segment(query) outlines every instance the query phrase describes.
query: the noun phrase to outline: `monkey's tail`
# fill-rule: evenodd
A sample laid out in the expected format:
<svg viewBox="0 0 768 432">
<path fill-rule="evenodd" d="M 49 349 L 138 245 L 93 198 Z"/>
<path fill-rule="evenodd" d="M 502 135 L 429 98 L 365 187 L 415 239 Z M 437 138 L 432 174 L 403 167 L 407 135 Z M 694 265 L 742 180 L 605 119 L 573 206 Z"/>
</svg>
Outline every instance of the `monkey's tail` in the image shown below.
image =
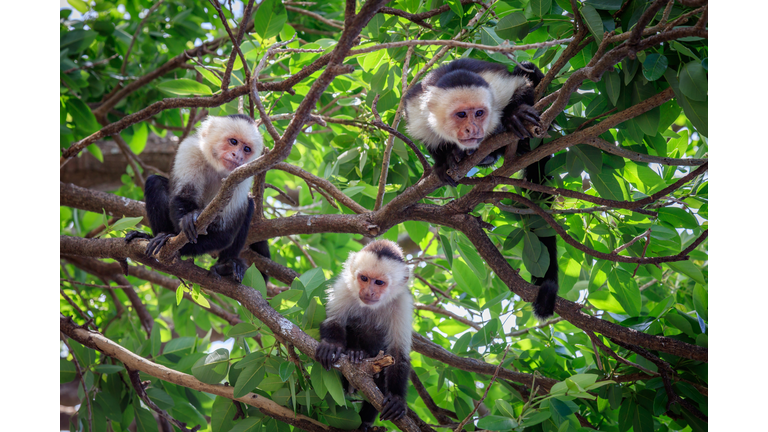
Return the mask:
<svg viewBox="0 0 768 432">
<path fill-rule="evenodd" d="M 543 320 L 553 315 L 554 313 L 555 302 L 558 294 L 558 285 L 556 280 L 546 279 L 541 285 L 536 298 L 532 304 L 534 315 L 539 319 Z"/>
</svg>

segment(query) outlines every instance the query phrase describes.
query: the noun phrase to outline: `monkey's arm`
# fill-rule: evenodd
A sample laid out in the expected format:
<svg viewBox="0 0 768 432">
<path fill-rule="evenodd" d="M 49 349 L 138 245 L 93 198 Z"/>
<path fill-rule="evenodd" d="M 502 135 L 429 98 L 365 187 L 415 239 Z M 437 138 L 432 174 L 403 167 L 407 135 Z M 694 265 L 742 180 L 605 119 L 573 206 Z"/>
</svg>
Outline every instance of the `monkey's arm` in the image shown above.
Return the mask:
<svg viewBox="0 0 768 432">
<path fill-rule="evenodd" d="M 407 405 L 405 401 L 410 369 L 410 359 L 408 355 L 399 350 L 390 350 L 389 354 L 395 356 L 395 364 L 385 369 L 385 383 L 386 391 L 382 410 L 380 415 L 381 420 L 396 420 L 402 417 L 407 411 Z"/>
<path fill-rule="evenodd" d="M 152 175 L 147 178 L 145 185 L 145 205 L 147 214 L 154 236 L 152 238 L 145 233 L 138 231 L 132 231 L 127 234 L 125 238 L 126 242 L 129 242 L 136 238 L 144 238 L 150 240 L 147 246 L 146 254 L 151 256 L 156 252 L 160 250 L 167 240 L 178 232 L 175 228 L 170 216 L 169 203 L 169 180 L 162 176 L 156 175 Z"/>
<path fill-rule="evenodd" d="M 454 158 L 454 151 L 462 152 L 454 145 L 441 144 L 440 146 L 434 147 L 427 146 L 428 151 L 434 160 L 434 164 L 433 168 L 436 174 L 443 182 L 455 187 L 459 184 L 447 174 L 447 169 L 456 163 L 450 164 L 455 161 L 451 159 Z"/>
<path fill-rule="evenodd" d="M 332 319 L 327 319 L 320 324 L 321 342 L 315 354 L 315 359 L 327 370 L 331 369 L 335 360 L 338 360 L 341 354 L 344 353 L 346 346 L 346 330 L 344 325 Z"/>
</svg>

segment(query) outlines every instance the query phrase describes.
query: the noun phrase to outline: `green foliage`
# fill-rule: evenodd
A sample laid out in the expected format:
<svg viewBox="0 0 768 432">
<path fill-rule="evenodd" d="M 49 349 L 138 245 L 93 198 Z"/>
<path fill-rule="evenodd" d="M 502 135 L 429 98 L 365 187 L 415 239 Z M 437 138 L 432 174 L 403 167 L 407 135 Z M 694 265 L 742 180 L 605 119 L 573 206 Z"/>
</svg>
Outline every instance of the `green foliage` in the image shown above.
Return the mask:
<svg viewBox="0 0 768 432">
<path fill-rule="evenodd" d="M 480 324 L 479 330 L 445 315 L 422 309 L 414 316 L 414 330 L 455 355 L 497 365 L 509 345 L 505 368 L 558 381 L 545 396 L 500 379 L 493 384 L 484 402 L 491 414 L 467 426 L 490 430 L 581 431 L 580 418 L 605 431 L 699 431 L 707 426 L 677 403 L 668 408 L 664 381 L 656 376 L 613 382 L 657 365 L 601 335 L 596 337 L 630 364 L 604 354 L 582 330 L 565 320 L 539 328 L 528 303 L 511 292 L 462 232 L 411 219 L 382 233 L 382 238 L 409 238 L 417 276 L 412 286 L 416 303 L 435 304 Z M 211 384 L 229 383 L 237 397 L 253 393 L 337 428 L 358 428 L 360 397 L 345 395 L 340 377 L 299 352 L 301 368 L 292 362 L 287 348 L 237 301 L 182 284 L 174 291 L 129 274 L 127 278 L 155 321 L 147 336 L 124 291 L 86 286 L 108 283 L 68 263 L 61 272 L 63 292 L 109 338 L 138 355 Z M 184 0 L 164 3 L 144 19 L 153 1 L 117 2 L 69 0 L 81 18 L 62 12 L 60 23 L 60 148 L 66 148 L 109 124 L 162 100 L 218 95 L 232 44 L 211 4 Z M 598 136 L 602 141 L 636 157 L 625 157 L 579 142 L 557 153 L 546 166 L 553 186 L 613 201 L 636 201 L 663 190 L 697 167 L 646 162 L 652 158 L 705 158 L 708 153 L 708 47 L 705 39 L 687 38 L 656 46 L 618 63 L 595 81 L 587 80 L 571 96 L 553 131 L 536 146 L 598 125 L 606 119 L 672 87 L 675 99 L 624 121 Z M 469 213 L 494 226 L 488 237 L 524 280 L 543 275 L 552 259 L 560 265 L 560 296 L 584 304 L 583 312 L 652 336 L 665 336 L 706 348 L 708 333 L 708 260 L 706 240 L 683 261 L 636 265 L 597 258 L 559 239 L 557 256 L 551 256 L 538 239 L 556 234 L 546 221 L 507 199 L 500 203 L 521 211 L 502 211 L 495 203 L 481 202 Z M 299 135 L 286 161 L 325 179 L 363 207 L 374 209 L 388 134 L 372 126 L 374 96 L 383 122 L 391 125 L 403 95 L 403 72 L 410 83 L 441 47 L 414 46 L 406 69 L 407 47 L 384 48 L 346 58 L 355 71 L 335 78 L 320 98 L 315 111 L 331 118 L 324 127 L 316 123 Z M 572 13 L 579 14 L 594 40 L 563 64 L 544 95 L 558 91 L 572 74 L 588 65 L 606 32 L 627 33 L 647 8 L 647 1 L 586 0 L 574 12 L 568 0 L 512 0 L 501 2 L 469 27 L 480 7 L 473 2 L 400 0 L 387 5 L 416 14 L 448 4 L 448 10 L 429 19 L 432 30 L 390 14 L 377 14 L 364 29 L 358 49 L 407 40 L 445 40 L 467 29 L 463 42 L 522 45 L 574 37 Z M 563 196 L 550 200 L 554 218 L 573 241 L 596 251 L 630 257 L 676 256 L 708 229 L 708 178 L 703 174 L 647 206 L 630 210 Z M 255 267 L 249 268 L 242 283 L 257 290 L 280 314 L 316 339 L 325 313 L 325 291 L 351 251 L 360 251 L 362 236 L 345 233 L 321 233 L 269 239 L 273 261 L 302 275 L 286 290 L 274 296 Z M 72 351 L 60 362 L 61 383 L 76 380 L 75 357 L 83 371 L 82 379 L 91 398 L 95 430 L 126 430 L 134 422 L 138 430 L 158 430 L 152 414 L 124 383 L 125 369 L 94 350 L 69 340 Z M 233 419 L 238 411 L 232 400 L 195 391 L 144 374 L 150 399 L 178 419 L 211 431 L 290 430 L 287 426 L 244 405 L 245 418 Z M 253 18 L 254 28 L 239 44 L 251 72 L 272 44 L 298 37 L 285 48 L 333 50 L 341 30 L 271 0 L 263 0 Z M 465 371 L 413 351 L 412 367 L 437 405 L 465 417 L 490 383 L 489 375 Z M 297 205 L 289 204 L 272 188 L 265 192 L 265 218 L 353 213 L 292 174 L 274 169 L 266 173 L 266 182 L 281 190 L 297 192 Z M 144 152 L 149 134 L 180 137 L 193 112 L 188 108 L 167 108 L 119 133 L 135 154 Z M 110 219 L 104 214 L 61 206 L 60 233 L 82 237 L 95 229 L 100 237 L 120 237 L 141 222 L 141 218 Z M 385 205 L 420 180 L 423 171 L 411 149 L 395 139 L 382 196 Z M 707 385 L 707 364 L 654 351 L 675 368 L 674 391 L 706 415 L 707 399 L 695 388 Z M 261 92 L 260 97 L 282 133 L 322 69 L 285 92 Z M 284 52 L 272 58 L 258 76 L 261 82 L 278 82 L 296 74 L 323 54 L 316 52 Z M 99 117 L 98 105 L 123 88 L 201 43 L 216 41 L 212 48 L 130 92 Z M 516 52 L 516 61 L 532 61 L 547 73 L 564 54 L 567 43 Z M 515 66 L 500 52 L 453 48 L 440 62 L 466 56 Z M 299 7 L 343 24 L 344 1 L 330 1 Z M 469 186 L 437 188 L 424 202 L 442 204 L 470 193 Z M 144 199 L 130 166 L 116 195 L 137 200 Z M 435 420 L 413 387 L 408 392 L 408 407 L 429 424 Z M 238 113 L 238 98 L 207 110 L 212 116 Z M 245 83 L 245 67 L 238 56 L 229 88 Z M 225 17 L 235 32 L 241 26 L 242 8 L 234 14 L 222 3 Z M 212 305 L 237 314 L 242 322 L 233 324 L 208 310 Z M 510 185 L 495 189 L 522 194 L 540 203 L 537 194 Z M 61 313 L 80 318 L 79 312 L 62 296 Z M 692 10 L 676 4 L 670 11 L 670 21 Z M 222 337 L 235 339 L 231 350 L 210 343 Z M 195 259 L 205 269 L 214 261 L 206 255 Z M 103 161 L 99 146 L 87 149 Z M 79 418 L 87 418 L 87 404 L 82 403 Z M 267 147 L 275 146 L 262 125 Z M 470 172 L 480 178 L 491 169 Z M 114 301 L 127 310 L 119 314 Z M 187 291 L 195 302 L 183 300 Z"/>
</svg>

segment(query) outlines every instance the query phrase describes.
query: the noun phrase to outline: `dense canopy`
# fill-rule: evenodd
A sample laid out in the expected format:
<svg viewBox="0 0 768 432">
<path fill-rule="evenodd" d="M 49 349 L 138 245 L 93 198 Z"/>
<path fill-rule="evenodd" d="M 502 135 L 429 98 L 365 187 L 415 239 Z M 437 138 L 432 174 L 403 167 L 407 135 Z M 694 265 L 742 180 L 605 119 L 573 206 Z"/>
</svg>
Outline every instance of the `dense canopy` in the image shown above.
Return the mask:
<svg viewBox="0 0 768 432">
<path fill-rule="evenodd" d="M 452 430 L 585 431 L 706 431 L 708 419 L 708 5 L 706 0 L 466 0 L 228 1 L 70 0 L 60 13 L 60 298 L 62 427 L 75 431 L 208 430 L 218 432 L 356 429 L 363 397 L 380 408 L 383 397 L 371 378 L 377 364 L 339 361 L 338 371 L 325 371 L 314 360 L 320 323 L 325 317 L 325 291 L 347 257 L 375 237 L 398 241 L 414 269 L 413 293 L 415 304 L 407 417 L 375 426 L 410 431 Z M 240 254 L 251 266 L 241 284 L 209 274 L 212 256 L 177 259 L 186 237 L 176 236 L 154 257 L 145 256 L 145 241 L 124 242 L 127 229 L 149 230 L 142 189 L 149 174 L 169 175 L 175 149 L 206 117 L 241 113 L 258 120 L 268 153 L 232 173 L 196 225 L 201 233 L 231 198 L 233 186 L 253 175 L 256 207 L 247 242 L 268 240 L 271 260 L 246 249 Z M 530 60 L 546 74 L 534 91 L 543 129 L 524 156 L 514 155 L 518 139 L 513 133 L 495 135 L 452 169 L 459 187 L 446 186 L 432 171 L 429 153 L 406 133 L 403 95 L 436 66 L 464 56 L 509 66 Z M 546 271 L 551 259 L 559 263 L 559 295 L 552 320 L 537 321 L 530 308 L 539 288 L 528 281 Z M 523 168 L 550 155 L 545 171 L 553 179 L 543 186 L 522 180 Z M 507 145 L 507 156 L 488 169 L 474 167 L 488 153 Z M 538 238 L 557 235 L 558 255 L 551 257 Z M 341 373 L 359 390 L 355 395 L 343 394 Z M 259 270 L 271 276 L 265 286 Z"/>
</svg>

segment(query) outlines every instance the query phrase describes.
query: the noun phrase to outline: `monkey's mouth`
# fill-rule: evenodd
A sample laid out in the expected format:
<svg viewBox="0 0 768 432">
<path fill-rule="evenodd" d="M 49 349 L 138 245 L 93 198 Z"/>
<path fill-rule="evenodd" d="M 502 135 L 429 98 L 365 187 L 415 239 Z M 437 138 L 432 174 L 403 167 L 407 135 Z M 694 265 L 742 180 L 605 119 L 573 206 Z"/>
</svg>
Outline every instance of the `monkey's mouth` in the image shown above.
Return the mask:
<svg viewBox="0 0 768 432">
<path fill-rule="evenodd" d="M 464 148 L 466 149 L 471 148 L 475 148 L 479 146 L 483 139 L 484 138 L 470 138 L 466 139 L 459 139 L 459 145 Z"/>
<path fill-rule="evenodd" d="M 368 305 L 373 305 L 379 302 L 379 299 L 369 298 L 365 297 L 365 298 L 362 297 L 360 298 L 362 302 Z"/>
<path fill-rule="evenodd" d="M 230 171 L 232 171 L 241 165 L 236 161 L 235 161 L 228 159 L 223 159 L 223 163 L 225 167 L 226 168 Z"/>
</svg>

